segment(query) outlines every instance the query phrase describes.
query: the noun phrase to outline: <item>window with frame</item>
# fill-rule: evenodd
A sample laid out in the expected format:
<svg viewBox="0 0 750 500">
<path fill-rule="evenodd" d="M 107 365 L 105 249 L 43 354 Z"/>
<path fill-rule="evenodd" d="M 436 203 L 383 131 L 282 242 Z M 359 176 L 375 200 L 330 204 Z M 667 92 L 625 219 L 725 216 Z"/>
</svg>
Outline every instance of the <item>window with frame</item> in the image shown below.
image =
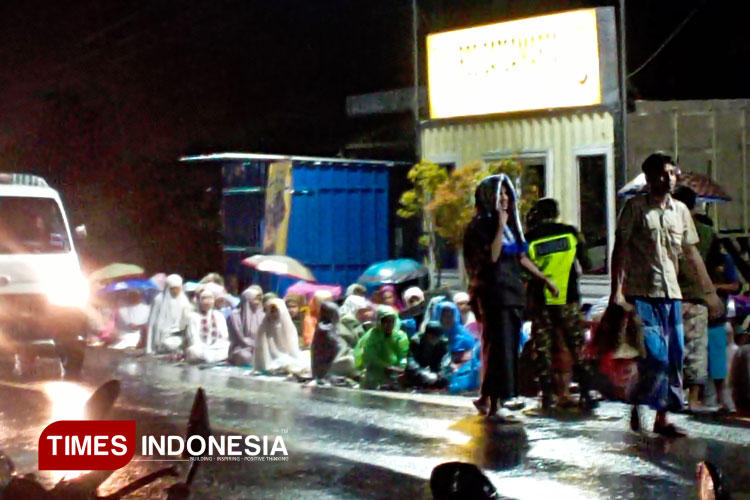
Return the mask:
<svg viewBox="0 0 750 500">
<path fill-rule="evenodd" d="M 606 275 L 609 267 L 608 237 L 607 182 L 606 175 L 607 159 L 606 155 L 582 155 L 577 157 L 579 184 L 579 195 L 580 231 L 585 239 L 589 258 L 593 267 L 584 274 Z"/>
</svg>

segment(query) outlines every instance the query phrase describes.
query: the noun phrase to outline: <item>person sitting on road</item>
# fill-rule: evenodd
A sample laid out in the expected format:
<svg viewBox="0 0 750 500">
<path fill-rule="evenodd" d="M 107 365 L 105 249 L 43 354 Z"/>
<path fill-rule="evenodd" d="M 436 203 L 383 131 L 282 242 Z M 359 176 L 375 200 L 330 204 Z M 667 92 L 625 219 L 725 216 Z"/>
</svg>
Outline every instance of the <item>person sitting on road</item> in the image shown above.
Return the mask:
<svg viewBox="0 0 750 500">
<path fill-rule="evenodd" d="M 254 361 L 253 366 L 255 371 L 263 373 L 282 373 L 302 375 L 310 374 L 310 354 L 300 351 L 297 333 L 290 315 L 283 300 L 279 298 L 274 298 L 269 300 L 266 306 L 265 315 L 259 329 L 254 352 Z"/>
<path fill-rule="evenodd" d="M 186 361 L 190 363 L 214 363 L 225 361 L 228 357 L 230 343 L 229 342 L 226 320 L 220 312 L 214 308 L 214 294 L 208 289 L 202 289 L 198 295 L 198 302 L 199 310 L 191 314 L 188 324 L 187 335 Z"/>
<path fill-rule="evenodd" d="M 387 285 L 383 285 L 379 288 L 378 293 L 379 298 L 382 304 L 394 308 L 398 312 L 404 311 L 404 306 L 401 302 L 397 294 L 396 288 L 392 285 L 388 284 Z"/>
<path fill-rule="evenodd" d="M 333 297 L 330 291 L 324 290 L 316 290 L 309 304 L 309 309 L 304 319 L 303 337 L 304 343 L 304 348 L 309 348 L 312 342 L 318 320 L 321 304 L 325 302 L 332 301 Z"/>
<path fill-rule="evenodd" d="M 124 349 L 137 346 L 140 342 L 142 337 L 146 336 L 148 329 L 149 318 L 151 309 L 149 305 L 144 302 L 140 293 L 136 290 L 128 290 L 122 300 L 122 304 L 118 307 L 115 318 L 116 336 L 113 340 L 112 347 L 116 349 Z"/>
<path fill-rule="evenodd" d="M 152 306 L 149 320 L 146 353 L 171 353 L 180 351 L 183 347 L 185 333 L 190 315 L 193 310 L 192 305 L 183 290 L 183 280 L 178 274 L 167 275 L 165 290 L 156 297 Z"/>
<path fill-rule="evenodd" d="M 368 329 L 365 324 L 372 321 L 373 311 L 364 297 L 357 295 L 348 296 L 340 309 L 340 321 L 338 330 L 341 336 L 350 347 L 354 348 L 360 339 Z"/>
<path fill-rule="evenodd" d="M 360 387 L 367 389 L 373 389 L 393 383 L 395 377 L 403 371 L 406 364 L 406 357 L 409 347 L 409 340 L 407 336 L 400 328 L 400 320 L 397 313 L 391 306 L 379 306 L 377 310 L 376 326 L 370 329 L 360 340 L 355 349 L 355 364 L 357 369 L 364 371 Z"/>
<path fill-rule="evenodd" d="M 228 321 L 228 330 L 230 341 L 230 351 L 229 362 L 236 366 L 248 366 L 252 365 L 256 338 L 265 314 L 261 305 L 262 289 L 256 285 L 252 285 L 241 294 L 240 305 L 238 309 L 233 310 Z"/>
<path fill-rule="evenodd" d="M 403 294 L 405 308 L 399 315 L 402 321 L 402 328 L 411 339 L 419 329 L 423 321 L 426 309 L 424 292 L 417 286 L 408 288 Z"/>
<path fill-rule="evenodd" d="M 339 333 L 339 308 L 334 302 L 325 302 L 321 306 L 319 319 L 311 347 L 312 374 L 317 383 L 321 383 L 331 375 L 338 375 L 346 377 L 353 377 L 357 375 L 354 365 L 354 358 L 352 349 Z"/>
<path fill-rule="evenodd" d="M 456 304 L 446 300 L 437 305 L 433 314 L 433 321 L 439 322 L 448 341 L 448 349 L 451 356 L 451 363 L 449 367 L 451 392 L 460 392 L 477 389 L 479 385 L 480 349 L 472 335 L 461 325 L 461 314 Z"/>
<path fill-rule="evenodd" d="M 404 380 L 406 385 L 427 388 L 446 388 L 449 384 L 450 367 L 452 360 L 449 350 L 449 340 L 443 333 L 443 329 L 440 323 L 436 321 L 430 321 L 427 325 L 425 331 L 418 333 L 411 338 Z"/>
<path fill-rule="evenodd" d="M 305 348 L 303 335 L 304 329 L 304 319 L 307 312 L 307 304 L 304 296 L 299 294 L 288 294 L 285 298 L 285 303 L 296 328 L 298 336 L 298 340 L 300 348 Z"/>
<path fill-rule="evenodd" d="M 453 296 L 453 301 L 457 306 L 461 314 L 461 322 L 464 327 L 476 340 L 480 340 L 481 336 L 478 323 L 470 305 L 470 297 L 468 293 L 462 291 L 460 292 L 456 292 Z"/>
</svg>

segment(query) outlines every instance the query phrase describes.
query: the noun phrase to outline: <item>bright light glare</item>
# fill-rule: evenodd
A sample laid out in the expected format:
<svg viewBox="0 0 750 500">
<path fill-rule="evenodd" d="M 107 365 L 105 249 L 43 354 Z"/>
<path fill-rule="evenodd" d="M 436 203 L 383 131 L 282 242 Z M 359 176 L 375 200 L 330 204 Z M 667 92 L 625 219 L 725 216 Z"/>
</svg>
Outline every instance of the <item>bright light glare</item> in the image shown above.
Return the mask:
<svg viewBox="0 0 750 500">
<path fill-rule="evenodd" d="M 91 395 L 91 391 L 79 385 L 69 382 L 56 381 L 45 383 L 43 391 L 52 404 L 50 422 L 62 420 L 79 420 L 84 418 L 84 406 Z"/>
<path fill-rule="evenodd" d="M 87 305 L 89 297 L 89 285 L 83 276 L 78 276 L 70 279 L 58 279 L 47 283 L 45 291 L 48 299 L 51 304 L 64 307 L 72 307 L 83 308 Z"/>
<path fill-rule="evenodd" d="M 84 416 L 84 407 L 92 392 L 86 388 L 71 382 L 54 381 L 44 384 L 43 391 L 51 403 L 51 410 L 50 423 L 62 420 L 81 420 Z M 87 472 L 75 470 L 77 471 L 50 471 L 50 476 L 54 482 L 60 481 L 62 479 L 71 480 Z"/>
<path fill-rule="evenodd" d="M 493 478 L 492 481 L 498 491 L 501 495 L 520 500 L 537 500 L 541 498 L 553 498 L 556 500 L 585 500 L 599 498 L 598 496 L 567 484 L 545 479 L 529 477 L 505 477 L 501 478 Z"/>
</svg>

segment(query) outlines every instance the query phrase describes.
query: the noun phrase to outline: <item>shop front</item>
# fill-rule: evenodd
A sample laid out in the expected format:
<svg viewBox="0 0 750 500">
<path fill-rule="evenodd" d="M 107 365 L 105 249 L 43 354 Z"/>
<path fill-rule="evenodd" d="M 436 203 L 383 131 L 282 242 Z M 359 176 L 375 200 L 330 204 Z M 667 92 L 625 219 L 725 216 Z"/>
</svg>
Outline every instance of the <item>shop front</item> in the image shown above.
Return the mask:
<svg viewBox="0 0 750 500">
<path fill-rule="evenodd" d="M 533 198 L 552 197 L 559 201 L 562 221 L 579 227 L 588 241 L 593 267 L 582 279 L 584 299 L 592 299 L 608 293 L 608 261 L 613 243 L 615 222 L 615 166 L 619 102 L 614 13 L 610 7 L 567 12 L 432 35 L 428 37 L 428 67 L 430 106 L 430 119 L 421 124 L 421 157 L 453 169 L 477 160 L 488 163 L 511 158 L 521 164 L 522 172 L 516 182 L 520 193 Z"/>
</svg>

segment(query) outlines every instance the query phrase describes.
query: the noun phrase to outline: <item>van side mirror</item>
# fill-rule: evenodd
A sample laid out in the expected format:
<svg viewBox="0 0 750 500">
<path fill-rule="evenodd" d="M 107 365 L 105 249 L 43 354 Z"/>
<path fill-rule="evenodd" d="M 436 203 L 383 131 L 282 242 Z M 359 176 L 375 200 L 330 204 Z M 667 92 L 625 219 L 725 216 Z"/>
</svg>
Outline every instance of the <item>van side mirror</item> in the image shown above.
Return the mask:
<svg viewBox="0 0 750 500">
<path fill-rule="evenodd" d="M 87 236 L 87 229 L 85 225 L 80 225 L 75 227 L 74 231 L 75 235 L 75 238 L 80 241 L 81 240 L 85 239 Z"/>
</svg>

